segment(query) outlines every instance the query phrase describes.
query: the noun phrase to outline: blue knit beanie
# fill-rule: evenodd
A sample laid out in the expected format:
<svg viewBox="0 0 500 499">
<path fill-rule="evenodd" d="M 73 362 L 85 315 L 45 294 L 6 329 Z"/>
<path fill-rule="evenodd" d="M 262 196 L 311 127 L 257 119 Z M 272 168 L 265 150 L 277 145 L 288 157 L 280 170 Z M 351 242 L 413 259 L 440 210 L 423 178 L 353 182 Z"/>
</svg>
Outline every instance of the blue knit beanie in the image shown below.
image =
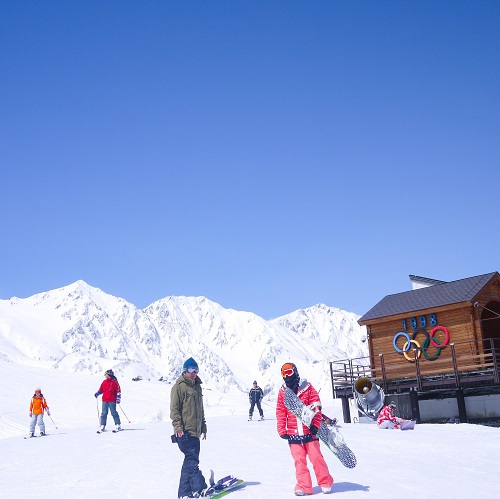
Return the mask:
<svg viewBox="0 0 500 499">
<path fill-rule="evenodd" d="M 183 365 L 183 369 L 184 373 L 189 368 L 193 368 L 198 369 L 198 365 L 195 360 L 191 357 L 185 361 Z"/>
</svg>

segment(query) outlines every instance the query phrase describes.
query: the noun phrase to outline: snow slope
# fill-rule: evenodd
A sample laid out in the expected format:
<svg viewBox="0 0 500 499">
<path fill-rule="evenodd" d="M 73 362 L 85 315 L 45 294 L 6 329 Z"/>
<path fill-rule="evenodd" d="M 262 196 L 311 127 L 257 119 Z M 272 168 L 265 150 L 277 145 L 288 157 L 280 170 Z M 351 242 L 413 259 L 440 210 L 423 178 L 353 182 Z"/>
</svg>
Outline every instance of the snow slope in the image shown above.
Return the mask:
<svg viewBox="0 0 500 499">
<path fill-rule="evenodd" d="M 156 381 L 133 382 L 122 378 L 123 401 L 120 412 L 125 432 L 96 434 L 98 405 L 93 395 L 102 380 L 101 376 L 30 367 L 0 360 L 0 498 L 23 498 L 176 498 L 182 455 L 170 440 L 172 429 L 168 419 L 170 385 Z M 343 424 L 345 440 L 358 456 L 358 466 L 353 469 L 344 468 L 331 453 L 323 449 L 335 483 L 332 491 L 342 497 L 386 499 L 391 498 L 487 498 L 496 496 L 500 487 L 498 468 L 500 429 L 464 424 L 442 425 L 418 425 L 414 431 L 381 430 L 371 424 Z M 218 475 L 232 473 L 246 480 L 246 486 L 231 496 L 235 499 L 293 497 L 294 469 L 288 446 L 275 432 L 274 401 L 265 396 L 264 404 L 267 421 L 246 421 L 248 407 L 246 394 L 221 398 L 219 393 L 207 390 L 204 396 L 208 427 L 208 439 L 202 442 L 201 467 L 206 477 L 212 467 Z M 24 439 L 29 425 L 28 408 L 29 401 L 35 386 L 40 386 L 50 405 L 53 420 L 46 418 L 47 438 Z M 341 418 L 341 407 L 324 398 L 325 412 Z M 315 487 L 315 495 L 322 497 L 319 487 Z M 319 390 L 323 387 L 311 380 Z"/>
</svg>

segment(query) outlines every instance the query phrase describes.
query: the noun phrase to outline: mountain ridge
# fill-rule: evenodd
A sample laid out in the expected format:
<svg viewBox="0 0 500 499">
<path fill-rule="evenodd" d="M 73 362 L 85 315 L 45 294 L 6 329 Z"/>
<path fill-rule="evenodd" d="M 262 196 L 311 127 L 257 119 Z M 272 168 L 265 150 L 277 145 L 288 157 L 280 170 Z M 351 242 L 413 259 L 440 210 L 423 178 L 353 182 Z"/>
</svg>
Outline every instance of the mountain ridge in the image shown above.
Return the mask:
<svg viewBox="0 0 500 499">
<path fill-rule="evenodd" d="M 312 376 L 330 391 L 328 361 L 363 356 L 367 353 L 365 328 L 358 325 L 356 314 L 322 304 L 299 310 L 268 321 L 251 312 L 227 309 L 205 297 L 169 296 L 159 299 L 141 310 L 122 298 L 111 295 L 79 279 L 72 284 L 23 299 L 14 297 L 9 300 L 0 300 L 0 343 L 2 358 L 22 364 L 39 366 L 63 371 L 97 373 L 112 368 L 122 376 L 162 379 L 171 383 L 178 377 L 182 364 L 187 357 L 193 356 L 199 364 L 206 388 L 226 393 L 232 390 L 245 391 L 254 379 L 258 379 L 266 393 L 274 393 L 280 386 L 279 368 L 283 362 L 294 360 L 303 376 Z"/>
</svg>

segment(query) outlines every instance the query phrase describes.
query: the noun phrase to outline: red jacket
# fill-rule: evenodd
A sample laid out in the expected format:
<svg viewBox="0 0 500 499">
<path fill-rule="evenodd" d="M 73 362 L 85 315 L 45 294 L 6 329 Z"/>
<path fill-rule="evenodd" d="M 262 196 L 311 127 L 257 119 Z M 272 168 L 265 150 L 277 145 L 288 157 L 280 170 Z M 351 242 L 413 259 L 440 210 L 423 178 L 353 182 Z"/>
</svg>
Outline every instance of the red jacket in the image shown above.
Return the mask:
<svg viewBox="0 0 500 499">
<path fill-rule="evenodd" d="M 117 398 L 117 395 L 121 394 L 120 386 L 116 378 L 111 379 L 109 378 L 103 381 L 99 389 L 99 392 L 102 393 L 102 402 L 116 402 Z"/>
<path fill-rule="evenodd" d="M 399 428 L 398 422 L 399 424 L 400 420 L 400 419 L 393 415 L 390 406 L 384 406 L 382 410 L 380 412 L 377 419 L 377 425 L 380 425 L 383 421 L 387 421 L 387 420 L 391 421 L 395 424 L 395 428 Z"/>
<path fill-rule="evenodd" d="M 302 424 L 298 418 L 289 410 L 286 407 L 284 403 L 284 393 L 287 386 L 283 385 L 278 394 L 276 410 L 277 428 L 278 433 L 281 437 L 283 434 L 294 435 L 307 435 L 311 433 L 308 427 Z M 306 406 L 316 402 L 320 404 L 320 399 L 318 393 L 311 384 L 307 382 L 305 386 L 297 392 L 297 396 Z M 321 411 L 321 406 L 319 405 L 317 409 L 317 413 L 314 417 L 311 424 L 319 428 L 322 420 Z"/>
</svg>

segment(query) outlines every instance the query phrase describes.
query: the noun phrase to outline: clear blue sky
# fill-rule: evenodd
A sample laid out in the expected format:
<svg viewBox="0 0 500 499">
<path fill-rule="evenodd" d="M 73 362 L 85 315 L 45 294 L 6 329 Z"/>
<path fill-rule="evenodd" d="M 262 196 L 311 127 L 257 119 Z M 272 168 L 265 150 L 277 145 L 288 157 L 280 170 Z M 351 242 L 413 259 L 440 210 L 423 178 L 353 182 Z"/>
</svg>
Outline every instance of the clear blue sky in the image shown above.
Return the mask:
<svg viewBox="0 0 500 499">
<path fill-rule="evenodd" d="M 0 9 L 0 158 L 1 164 L 0 298 L 24 297 L 82 280 L 142 307 L 168 295 L 203 295 L 225 307 L 253 312 L 267 319 L 321 303 L 363 315 L 385 295 L 410 290 L 409 273 L 449 281 L 500 270 L 499 1 L 284 1 L 162 1 L 46 1 L 1 2 Z"/>
</svg>

